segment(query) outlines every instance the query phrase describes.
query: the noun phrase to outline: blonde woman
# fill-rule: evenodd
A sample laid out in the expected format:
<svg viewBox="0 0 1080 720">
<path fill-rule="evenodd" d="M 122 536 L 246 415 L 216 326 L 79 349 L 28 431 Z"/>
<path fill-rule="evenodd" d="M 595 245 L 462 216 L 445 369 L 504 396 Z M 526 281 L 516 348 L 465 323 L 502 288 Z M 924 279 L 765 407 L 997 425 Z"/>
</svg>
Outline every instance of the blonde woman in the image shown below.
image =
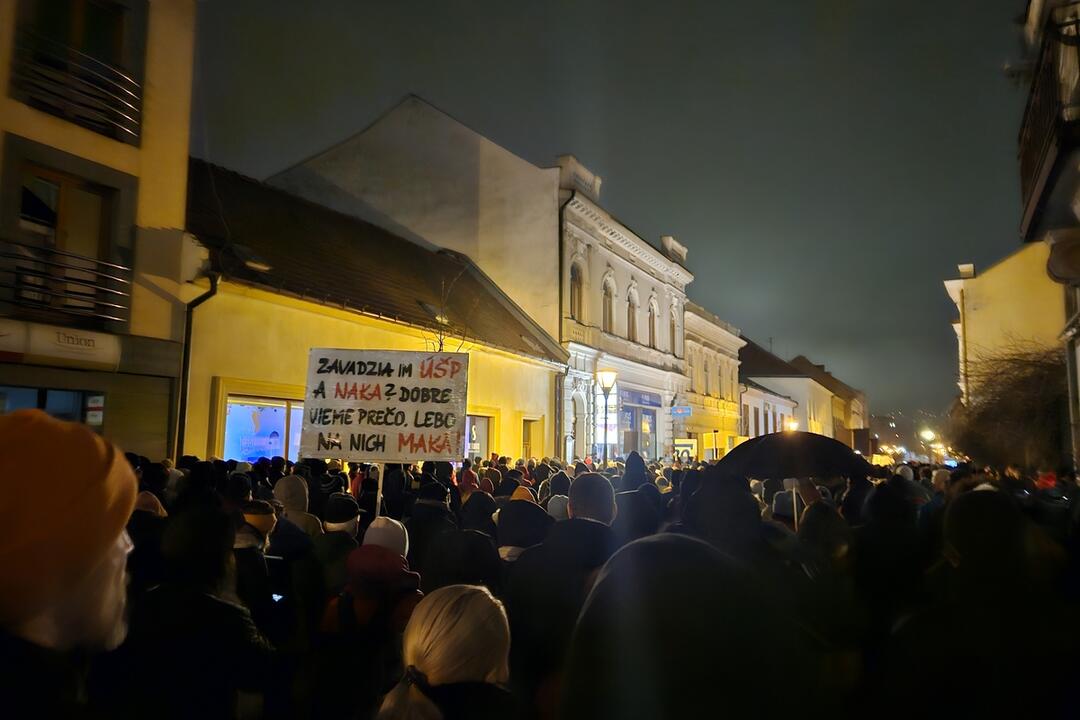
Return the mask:
<svg viewBox="0 0 1080 720">
<path fill-rule="evenodd" d="M 403 644 L 404 677 L 384 699 L 378 716 L 379 720 L 455 720 L 459 718 L 490 719 L 516 718 L 520 715 L 514 698 L 499 685 L 508 680 L 509 625 L 503 605 L 484 587 L 468 585 L 451 585 L 439 589 L 426 596 L 416 607 L 405 629 Z"/>
</svg>

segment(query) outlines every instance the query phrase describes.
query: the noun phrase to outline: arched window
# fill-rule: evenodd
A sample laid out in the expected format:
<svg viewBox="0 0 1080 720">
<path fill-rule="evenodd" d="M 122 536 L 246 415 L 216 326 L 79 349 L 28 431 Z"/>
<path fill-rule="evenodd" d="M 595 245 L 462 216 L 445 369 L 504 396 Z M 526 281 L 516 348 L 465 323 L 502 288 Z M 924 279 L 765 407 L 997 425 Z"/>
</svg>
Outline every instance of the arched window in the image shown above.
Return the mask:
<svg viewBox="0 0 1080 720">
<path fill-rule="evenodd" d="M 637 313 L 638 309 L 636 296 L 632 292 L 628 295 L 627 306 L 627 329 L 626 338 L 632 342 L 637 342 L 638 337 L 637 332 Z"/>
<path fill-rule="evenodd" d="M 606 333 L 614 333 L 614 289 L 612 283 L 606 282 L 603 287 L 602 320 L 602 330 Z"/>
<path fill-rule="evenodd" d="M 570 293 L 569 312 L 571 318 L 580 322 L 583 320 L 582 313 L 582 274 L 578 264 L 574 263 L 571 267 L 570 272 Z"/>
<path fill-rule="evenodd" d="M 655 302 L 650 302 L 648 313 L 648 346 L 655 349 L 657 346 L 657 310 Z"/>
</svg>

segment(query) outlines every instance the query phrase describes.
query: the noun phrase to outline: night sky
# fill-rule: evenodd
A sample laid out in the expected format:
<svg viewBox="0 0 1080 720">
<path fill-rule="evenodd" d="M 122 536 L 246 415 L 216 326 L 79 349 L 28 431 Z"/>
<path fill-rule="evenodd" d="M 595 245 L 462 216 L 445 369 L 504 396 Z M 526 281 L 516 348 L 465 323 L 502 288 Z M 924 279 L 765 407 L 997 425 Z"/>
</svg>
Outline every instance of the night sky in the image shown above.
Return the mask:
<svg viewBox="0 0 1080 720">
<path fill-rule="evenodd" d="M 1019 197 L 1015 152 L 1025 92 L 1006 78 L 1001 66 L 1020 57 L 1019 0 L 759 0 L 699 2 L 481 2 L 204 0 L 201 4 L 192 153 L 261 179 L 355 133 L 412 92 L 538 166 L 551 166 L 559 153 L 572 153 L 604 179 L 600 203 L 654 245 L 671 233 L 687 246 L 694 280 L 688 295 L 786 358 L 803 353 L 869 394 L 872 412 L 943 410 L 955 394 L 956 342 L 950 323 L 956 311 L 941 286 L 961 261 L 984 267 L 1018 248 Z"/>
</svg>

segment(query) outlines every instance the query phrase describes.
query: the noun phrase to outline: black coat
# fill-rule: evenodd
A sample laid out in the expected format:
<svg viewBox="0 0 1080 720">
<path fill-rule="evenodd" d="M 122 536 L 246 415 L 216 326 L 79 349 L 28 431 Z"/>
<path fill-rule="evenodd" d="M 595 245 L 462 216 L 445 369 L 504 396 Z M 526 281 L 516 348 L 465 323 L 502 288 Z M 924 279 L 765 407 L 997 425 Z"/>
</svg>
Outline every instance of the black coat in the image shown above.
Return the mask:
<svg viewBox="0 0 1080 720">
<path fill-rule="evenodd" d="M 149 591 L 140 602 L 132 619 L 129 637 L 123 649 L 129 663 L 131 696 L 140 716 L 164 718 L 232 718 L 235 714 L 238 691 L 263 692 L 280 682 L 273 645 L 259 632 L 247 609 L 212 595 L 181 587 L 165 585 Z"/>
<path fill-rule="evenodd" d="M 423 575 L 425 558 L 429 545 L 440 535 L 445 532 L 457 529 L 457 524 L 452 514 L 446 506 L 418 502 L 414 505 L 411 516 L 406 525 L 408 531 L 409 543 L 408 561 L 411 568 Z"/>
<path fill-rule="evenodd" d="M 478 682 L 465 682 L 433 686 L 426 689 L 425 694 L 439 708 L 444 720 L 514 720 L 525 716 L 521 707 L 511 693 L 493 684 Z"/>
<path fill-rule="evenodd" d="M 65 718 L 90 716 L 81 700 L 83 692 L 79 669 L 72 659 L 64 654 L 38 646 L 20 638 L 0 632 L 0 695 L 2 699 L 5 717 L 21 717 L 23 712 L 30 716 L 45 718 Z"/>
<path fill-rule="evenodd" d="M 594 574 L 607 560 L 616 548 L 615 535 L 609 526 L 591 520 L 575 518 L 555 523 L 544 542 L 524 551 L 515 563 L 511 563 L 504 597 L 511 626 L 511 675 L 514 686 L 520 689 L 523 697 L 531 699 L 546 676 L 560 668 L 578 615 L 589 591 Z"/>
</svg>

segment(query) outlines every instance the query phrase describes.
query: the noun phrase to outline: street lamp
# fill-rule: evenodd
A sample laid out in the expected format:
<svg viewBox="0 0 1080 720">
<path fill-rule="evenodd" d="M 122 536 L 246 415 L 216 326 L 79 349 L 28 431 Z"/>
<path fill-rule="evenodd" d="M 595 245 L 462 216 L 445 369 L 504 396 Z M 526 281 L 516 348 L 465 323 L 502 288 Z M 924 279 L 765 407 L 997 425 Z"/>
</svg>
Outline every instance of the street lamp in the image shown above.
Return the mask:
<svg viewBox="0 0 1080 720">
<path fill-rule="evenodd" d="M 609 429 L 608 421 L 609 405 L 609 395 L 616 382 L 617 376 L 617 372 L 610 370 L 602 370 L 596 372 L 596 377 L 604 396 L 604 443 L 603 456 L 604 468 L 606 469 L 608 465 L 608 451 L 609 439 L 608 435 Z"/>
<path fill-rule="evenodd" d="M 934 453 L 932 444 L 936 437 L 936 435 L 930 428 L 924 428 L 919 434 L 920 438 L 924 441 L 923 444 L 926 449 L 928 458 L 932 464 L 934 461 Z"/>
<path fill-rule="evenodd" d="M 785 429 L 793 432 L 798 430 L 799 426 L 799 421 L 795 419 L 790 419 L 785 422 Z"/>
<path fill-rule="evenodd" d="M 718 443 L 718 429 L 714 429 L 712 432 L 713 436 L 713 448 L 714 460 L 719 460 Z"/>
</svg>

